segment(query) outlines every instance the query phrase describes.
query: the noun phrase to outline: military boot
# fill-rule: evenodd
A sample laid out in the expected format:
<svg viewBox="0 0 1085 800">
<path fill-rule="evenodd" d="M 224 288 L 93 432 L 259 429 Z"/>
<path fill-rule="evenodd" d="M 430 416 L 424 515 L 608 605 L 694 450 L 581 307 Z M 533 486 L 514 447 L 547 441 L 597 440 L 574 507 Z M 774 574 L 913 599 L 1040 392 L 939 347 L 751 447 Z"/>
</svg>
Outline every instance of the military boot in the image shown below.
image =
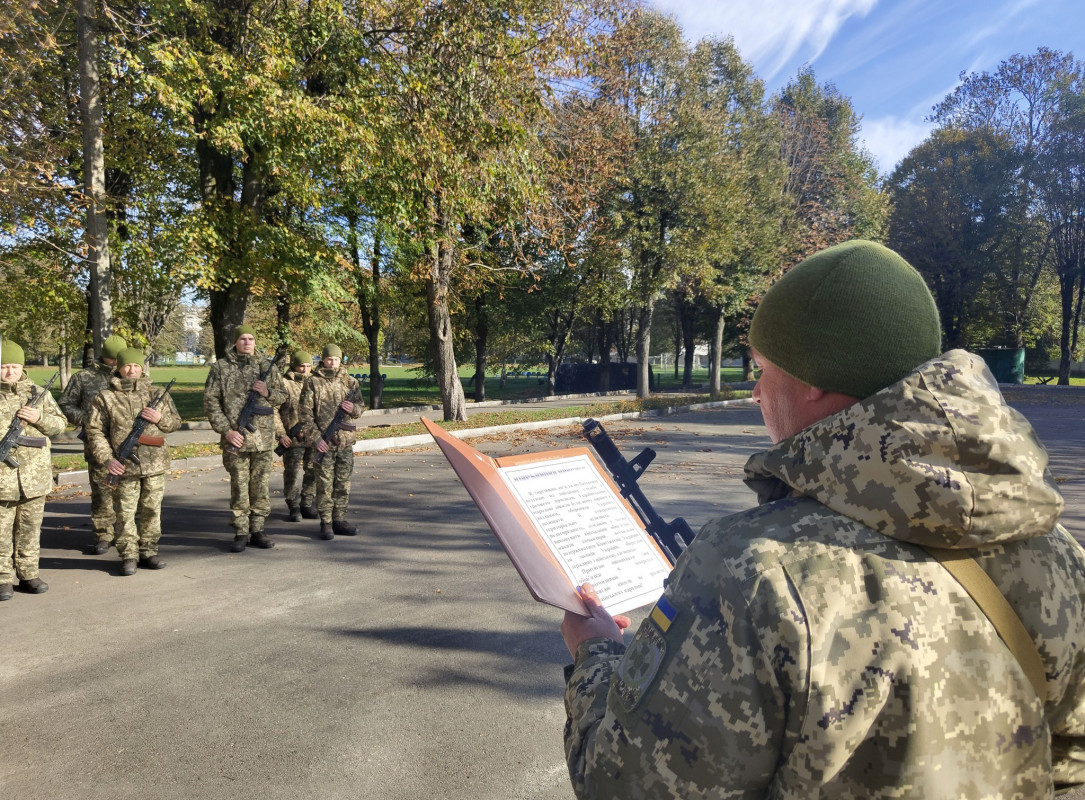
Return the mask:
<svg viewBox="0 0 1085 800">
<path fill-rule="evenodd" d="M 236 534 L 230 550 L 235 553 L 239 553 L 245 550 L 249 540 L 249 536 L 246 534 Z"/>
<path fill-rule="evenodd" d="M 137 560 L 133 558 L 131 559 L 124 559 L 120 567 L 119 574 L 122 576 L 131 576 L 135 574 L 137 569 Z"/>
<path fill-rule="evenodd" d="M 104 539 L 98 539 L 91 549 L 92 554 L 97 555 L 105 554 L 113 544 L 112 540 Z"/>
<path fill-rule="evenodd" d="M 320 529 L 319 538 L 323 540 L 330 540 L 334 539 L 334 533 L 333 524 L 322 520 L 320 524 Z"/>
<path fill-rule="evenodd" d="M 289 512 L 288 517 L 288 521 L 293 522 L 300 522 L 302 518 L 302 512 L 299 504 L 296 502 L 287 501 L 288 508 Z"/>
<path fill-rule="evenodd" d="M 48 591 L 48 584 L 43 581 L 38 577 L 28 579 L 20 579 L 19 588 L 25 592 L 35 594 L 42 594 Z"/>
<path fill-rule="evenodd" d="M 5 601 L 13 598 L 13 585 L 10 583 L 0 584 L 0 601 Z"/>
<path fill-rule="evenodd" d="M 348 536 L 354 536 L 357 532 L 357 528 L 344 520 L 334 520 L 332 524 L 333 533 Z"/>
<path fill-rule="evenodd" d="M 264 549 L 270 549 L 274 547 L 274 543 L 266 534 L 263 530 L 256 530 L 251 533 L 250 542 L 252 546 Z"/>
<path fill-rule="evenodd" d="M 166 563 L 156 555 L 140 556 L 138 566 L 145 569 L 159 570 L 165 568 Z"/>
<path fill-rule="evenodd" d="M 319 513 L 313 504 L 306 505 L 303 502 L 300 509 L 301 515 L 305 519 L 319 519 Z"/>
</svg>

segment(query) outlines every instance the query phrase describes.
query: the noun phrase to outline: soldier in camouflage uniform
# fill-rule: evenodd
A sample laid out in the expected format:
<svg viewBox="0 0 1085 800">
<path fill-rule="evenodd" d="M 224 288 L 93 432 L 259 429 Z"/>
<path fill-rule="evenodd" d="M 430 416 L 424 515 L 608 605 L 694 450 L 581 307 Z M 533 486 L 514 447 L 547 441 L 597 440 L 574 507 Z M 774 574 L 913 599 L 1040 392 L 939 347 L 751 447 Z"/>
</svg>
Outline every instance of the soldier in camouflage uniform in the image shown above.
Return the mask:
<svg viewBox="0 0 1085 800">
<path fill-rule="evenodd" d="M 341 364 L 342 350 L 336 345 L 332 344 L 325 347 L 322 354 L 322 363 L 305 385 L 300 398 L 300 417 L 305 437 L 317 451 L 326 455 L 315 467 L 317 504 L 320 520 L 320 539 L 331 540 L 335 534 L 356 535 L 356 528 L 346 520 L 353 468 L 353 445 L 356 440 L 353 423 L 348 422 L 329 442 L 322 441 L 322 433 L 332 421 L 338 409 L 342 409 L 350 421 L 360 417 L 364 409 L 357 380 L 350 376 Z M 346 398 L 353 390 L 356 399 L 352 402 Z"/>
<path fill-rule="evenodd" d="M 101 356 L 98 362 L 72 376 L 59 399 L 59 406 L 70 424 L 80 427 L 84 427 L 94 401 L 100 392 L 107 388 L 116 368 L 117 355 L 128 346 L 126 341 L 117 334 L 107 338 L 103 343 Z M 106 483 L 107 477 L 104 464 L 94 462 L 89 443 L 83 430 L 84 453 L 88 466 L 91 494 L 91 520 L 95 537 L 90 550 L 95 555 L 105 554 L 113 543 L 116 518 L 116 494 Z"/>
<path fill-rule="evenodd" d="M 1064 503 L 1046 467 L 1047 455 L 1026 420 L 1006 405 L 982 360 L 959 349 L 940 356 L 937 310 L 921 279 L 899 256 L 872 242 L 850 242 L 817 254 L 793 269 L 766 294 L 751 325 L 750 340 L 762 372 L 754 392 L 774 446 L 747 461 L 746 482 L 758 493 L 759 507 L 707 524 L 679 560 L 661 598 L 626 649 L 620 633 L 628 618 L 610 618 L 589 586 L 581 590 L 591 617 L 567 614 L 562 633 L 576 661 L 567 671 L 565 750 L 574 788 L 580 798 L 925 798 L 1051 798 L 1054 789 L 1085 784 L 1085 552 L 1056 521 Z M 1036 689 L 989 619 L 928 547 L 952 549 L 979 564 L 1011 606 L 1039 651 L 1045 674 Z"/>
<path fill-rule="evenodd" d="M 265 533 L 265 521 L 270 512 L 269 481 L 275 442 L 275 424 L 274 411 L 285 399 L 281 373 L 271 368 L 265 380 L 258 379 L 271 365 L 268 359 L 255 353 L 255 336 L 252 327 L 241 325 L 234 330 L 234 347 L 211 367 L 205 386 L 204 408 L 213 429 L 221 435 L 223 463 L 231 478 L 231 510 L 234 533 L 233 552 L 242 552 L 250 542 L 257 547 L 268 549 L 275 545 Z M 237 431 L 236 425 L 251 391 L 259 397 L 253 421 L 257 431 Z"/>
<path fill-rule="evenodd" d="M 287 398 L 278 409 L 276 432 L 283 450 L 284 480 L 283 492 L 289 513 L 289 521 L 296 522 L 304 518 L 317 518 L 318 514 L 313 507 L 315 499 L 315 483 L 312 448 L 306 446 L 302 438 L 302 427 L 299 414 L 299 407 L 302 390 L 312 371 L 312 355 L 299 349 L 292 354 L 290 370 L 284 374 L 284 390 Z"/>
<path fill-rule="evenodd" d="M 143 375 L 144 354 L 139 349 L 129 348 L 118 353 L 117 368 L 108 388 L 100 393 L 94 402 L 86 426 L 88 444 L 97 463 L 105 464 L 106 474 L 119 477 L 116 493 L 119 501 L 120 530 L 117 535 L 116 546 L 122 560 L 119 574 L 127 576 L 135 574 L 137 566 L 157 570 L 167 566 L 158 556 L 158 545 L 161 535 L 161 513 L 166 473 L 170 463 L 170 451 L 163 434 L 179 430 L 181 421 L 171 396 L 167 395 L 154 409 L 151 405 L 164 391 L 152 386 L 149 379 Z M 131 460 L 121 463 L 115 455 L 131 431 L 138 416 L 148 422 L 136 448 L 138 464 Z"/>
<path fill-rule="evenodd" d="M 64 417 L 50 393 L 46 394 L 33 408 L 28 405 L 34 394 L 43 391 L 23 372 L 24 352 L 15 342 L 4 340 L 0 346 L 0 435 L 7 433 L 15 417 L 23 421 L 22 441 L 11 453 L 18 466 L 0 462 L 0 601 L 12 599 L 14 578 L 19 577 L 19 589 L 38 595 L 47 591 L 49 586 L 39 578 L 40 531 L 43 519 L 46 496 L 53 486 L 50 439 L 66 428 Z"/>
</svg>

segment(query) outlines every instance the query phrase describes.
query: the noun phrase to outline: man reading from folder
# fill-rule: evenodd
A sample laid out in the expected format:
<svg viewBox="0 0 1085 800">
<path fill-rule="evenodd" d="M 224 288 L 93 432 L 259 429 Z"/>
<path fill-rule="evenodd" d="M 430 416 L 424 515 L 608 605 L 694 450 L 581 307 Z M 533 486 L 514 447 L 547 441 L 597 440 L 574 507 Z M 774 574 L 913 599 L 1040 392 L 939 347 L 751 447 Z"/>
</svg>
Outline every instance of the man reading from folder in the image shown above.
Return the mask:
<svg viewBox="0 0 1085 800">
<path fill-rule="evenodd" d="M 767 292 L 751 323 L 750 340 L 761 374 L 753 392 L 774 445 L 747 461 L 745 482 L 758 494 L 759 507 L 708 523 L 678 561 L 664 593 L 627 648 L 620 632 L 628 620 L 611 620 L 588 586 L 581 590 L 592 617 L 567 614 L 561 630 L 575 662 L 567 671 L 565 744 L 574 789 L 580 798 L 963 798 L 1050 798 L 1054 790 L 1085 783 L 1085 552 L 1057 522 L 1064 503 L 1047 469 L 1047 454 L 1024 418 L 1006 405 L 982 359 L 958 349 L 940 355 L 940 328 L 935 304 L 920 276 L 898 254 L 872 242 L 854 241 L 821 251 L 795 267 Z M 952 563 L 975 565 L 1003 613 L 976 602 Z M 1000 638 L 1013 622 L 1025 636 Z"/>
</svg>

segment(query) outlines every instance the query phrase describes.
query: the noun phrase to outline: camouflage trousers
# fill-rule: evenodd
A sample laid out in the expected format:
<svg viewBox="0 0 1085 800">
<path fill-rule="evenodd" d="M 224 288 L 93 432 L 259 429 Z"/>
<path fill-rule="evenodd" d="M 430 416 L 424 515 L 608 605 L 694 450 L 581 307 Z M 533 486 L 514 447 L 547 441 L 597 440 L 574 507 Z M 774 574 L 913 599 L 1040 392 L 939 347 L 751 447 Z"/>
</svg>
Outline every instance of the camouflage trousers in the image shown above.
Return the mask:
<svg viewBox="0 0 1085 800">
<path fill-rule="evenodd" d="M 118 500 L 116 490 L 105 484 L 109 474 L 104 467 L 89 466 L 89 471 L 91 498 L 91 520 L 96 540 L 110 542 L 114 540 Z M 88 465 L 92 464 L 88 455 Z"/>
<path fill-rule="evenodd" d="M 230 476 L 231 490 L 230 506 L 232 514 L 232 524 L 236 535 L 247 535 L 264 530 L 265 520 L 270 511 L 269 481 L 273 457 L 272 450 L 255 452 L 243 452 L 236 454 L 223 452 L 223 464 Z"/>
<path fill-rule="evenodd" d="M 161 510 L 164 494 L 165 474 L 140 477 L 122 478 L 117 488 L 120 524 L 116 539 L 116 547 L 122 559 L 133 559 L 156 555 L 161 534 Z"/>
<path fill-rule="evenodd" d="M 315 497 L 315 479 L 313 467 L 313 449 L 296 444 L 284 452 L 283 457 L 284 470 L 283 483 L 283 494 L 288 506 L 299 505 L 303 507 L 309 507 L 313 505 Z"/>
<path fill-rule="evenodd" d="M 0 584 L 13 584 L 16 577 L 21 580 L 29 580 L 39 576 L 40 534 L 44 513 L 46 496 L 39 497 L 14 501 L 0 501 Z"/>
<path fill-rule="evenodd" d="M 351 477 L 354 466 L 353 448 L 346 447 L 338 450 L 332 450 L 326 453 L 321 463 L 314 465 L 316 492 L 316 504 L 321 520 L 327 522 L 346 519 L 351 487 Z"/>
</svg>

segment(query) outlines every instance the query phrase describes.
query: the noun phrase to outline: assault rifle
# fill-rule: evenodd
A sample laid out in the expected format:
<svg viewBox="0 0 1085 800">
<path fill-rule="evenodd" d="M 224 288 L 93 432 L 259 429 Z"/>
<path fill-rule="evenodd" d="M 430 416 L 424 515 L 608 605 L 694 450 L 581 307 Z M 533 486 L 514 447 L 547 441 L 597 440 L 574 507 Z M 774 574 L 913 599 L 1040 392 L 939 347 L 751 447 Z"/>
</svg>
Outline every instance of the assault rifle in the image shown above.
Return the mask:
<svg viewBox="0 0 1085 800">
<path fill-rule="evenodd" d="M 340 404 L 337 408 L 335 415 L 321 435 L 321 440 L 331 445 L 340 430 L 353 431 L 357 427 L 352 423 L 347 422 L 347 414 Z M 361 383 L 356 383 L 344 399 L 344 401 L 356 402 L 356 396 Z M 314 464 L 320 464 L 325 454 L 314 447 Z"/>
<path fill-rule="evenodd" d="M 165 443 L 157 440 L 151 441 L 144 440 L 144 432 L 149 422 L 138 413 L 130 431 L 116 452 L 115 459 L 123 464 L 126 461 L 130 461 L 139 467 L 140 463 L 137 453 L 137 445 L 142 444 L 160 446 Z M 150 401 L 148 408 L 157 409 L 172 389 L 176 379 L 172 379 L 159 396 Z M 109 473 L 107 480 L 108 487 L 114 488 L 118 485 L 122 476 Z"/>
<path fill-rule="evenodd" d="M 287 436 L 293 440 L 297 438 L 301 428 L 301 423 L 299 422 L 290 428 L 286 433 Z M 287 448 L 283 446 L 281 442 L 275 447 L 274 454 L 280 457 L 284 456 Z"/>
<path fill-rule="evenodd" d="M 256 391 L 250 389 L 246 403 L 239 415 L 235 429 L 243 435 L 246 430 L 253 433 L 257 431 L 253 416 L 270 416 L 275 411 L 269 406 L 258 406 L 257 404 L 261 397 Z M 260 373 L 258 380 L 266 383 L 267 378 L 286 353 L 282 351 L 271 361 L 266 370 Z M 223 450 L 232 454 L 240 453 L 240 448 L 227 443 Z"/>
<path fill-rule="evenodd" d="M 683 518 L 678 518 L 667 524 L 656 512 L 639 487 L 637 481 L 657 454 L 652 448 L 646 448 L 631 461 L 626 461 L 600 423 L 592 418 L 583 422 L 583 433 L 611 474 L 623 497 L 628 500 L 645 525 L 647 531 L 673 565 L 696 535 Z"/>
<path fill-rule="evenodd" d="M 6 433 L 0 441 L 0 463 L 5 463 L 13 469 L 19 468 L 19 462 L 15 457 L 13 452 L 16 446 L 43 447 L 48 443 L 47 437 L 29 437 L 21 434 L 27 422 L 17 416 L 14 416 Z M 32 387 L 31 396 L 25 406 L 36 407 L 49 391 L 60 375 L 58 371 L 49 381 L 40 393 L 35 394 Z"/>
</svg>

